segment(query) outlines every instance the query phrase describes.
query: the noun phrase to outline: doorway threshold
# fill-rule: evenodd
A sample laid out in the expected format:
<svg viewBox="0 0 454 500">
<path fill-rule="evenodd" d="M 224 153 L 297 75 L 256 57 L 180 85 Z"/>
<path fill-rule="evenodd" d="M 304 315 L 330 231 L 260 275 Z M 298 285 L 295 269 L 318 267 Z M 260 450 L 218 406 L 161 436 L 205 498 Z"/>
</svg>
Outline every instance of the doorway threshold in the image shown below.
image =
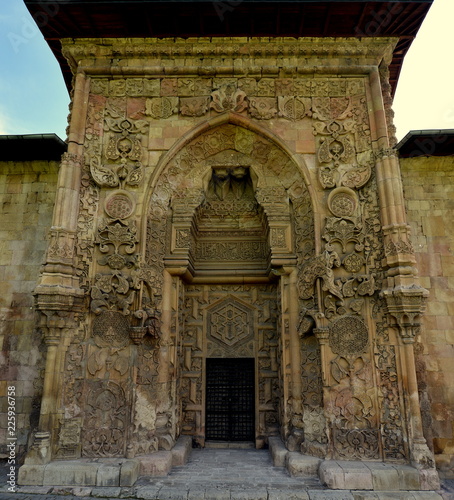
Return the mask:
<svg viewBox="0 0 454 500">
<path fill-rule="evenodd" d="M 209 441 L 205 441 L 205 448 L 226 449 L 255 449 L 255 443 L 248 441 L 218 441 L 213 440 Z"/>
</svg>

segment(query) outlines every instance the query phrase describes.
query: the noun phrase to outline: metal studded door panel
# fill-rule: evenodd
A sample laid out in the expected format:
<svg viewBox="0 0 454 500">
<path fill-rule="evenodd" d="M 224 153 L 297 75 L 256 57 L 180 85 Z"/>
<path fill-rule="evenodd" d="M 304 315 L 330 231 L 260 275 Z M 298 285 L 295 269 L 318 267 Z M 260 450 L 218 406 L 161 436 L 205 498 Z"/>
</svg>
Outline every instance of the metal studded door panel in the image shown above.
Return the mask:
<svg viewBox="0 0 454 500">
<path fill-rule="evenodd" d="M 206 440 L 233 441 L 255 441 L 255 394 L 254 359 L 246 358 L 206 358 Z"/>
</svg>

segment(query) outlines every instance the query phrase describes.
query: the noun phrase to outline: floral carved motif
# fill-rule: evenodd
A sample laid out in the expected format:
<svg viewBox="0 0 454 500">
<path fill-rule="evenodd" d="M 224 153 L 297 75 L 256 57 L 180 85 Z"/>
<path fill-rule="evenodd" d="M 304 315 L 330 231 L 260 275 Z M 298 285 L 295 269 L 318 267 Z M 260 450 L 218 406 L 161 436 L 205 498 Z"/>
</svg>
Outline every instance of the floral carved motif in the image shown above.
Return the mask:
<svg viewBox="0 0 454 500">
<path fill-rule="evenodd" d="M 180 111 L 181 115 L 185 116 L 194 117 L 199 117 L 205 115 L 208 111 L 208 106 L 209 102 L 207 97 L 192 97 L 190 98 L 181 98 L 180 103 Z"/>
<path fill-rule="evenodd" d="M 124 275 L 119 271 L 112 271 L 111 273 L 105 274 L 97 274 L 91 290 L 91 309 L 95 314 L 99 314 L 104 310 L 119 311 L 126 315 L 130 314 L 130 308 L 133 301 L 138 284 L 132 277 Z"/>
<path fill-rule="evenodd" d="M 117 384 L 111 381 L 100 381 L 89 381 L 86 408 L 86 412 L 82 437 L 82 450 L 83 456 L 90 457 L 123 457 L 125 453 L 126 439 L 126 434 L 129 424 L 127 400 L 124 389 Z"/>
<path fill-rule="evenodd" d="M 269 119 L 273 118 L 277 113 L 276 102 L 276 98 L 259 97 L 255 98 L 249 98 L 249 112 L 252 117 L 260 120 Z"/>
<path fill-rule="evenodd" d="M 122 187 L 125 185 L 135 186 L 139 185 L 143 177 L 143 168 L 140 162 L 142 154 L 142 146 L 138 134 L 144 130 L 149 124 L 142 120 L 133 121 L 122 117 L 118 118 L 106 117 L 104 130 L 113 132 L 108 141 L 104 156 L 109 163 L 104 163 L 99 154 L 90 155 L 90 171 L 93 178 L 99 186 L 112 187 Z M 116 117 L 116 109 L 114 113 Z"/>
<path fill-rule="evenodd" d="M 98 227 L 96 243 L 99 245 L 99 251 L 103 254 L 108 254 L 98 260 L 99 265 L 108 266 L 112 269 L 119 270 L 125 267 L 134 267 L 137 262 L 137 255 L 134 254 L 138 240 L 137 233 L 137 229 L 134 221 L 124 222 L 114 222 L 107 220 L 102 220 Z"/>
<path fill-rule="evenodd" d="M 363 109 L 366 102 L 358 97 L 352 98 L 348 97 L 330 98 L 313 98 L 314 135 L 320 136 L 317 157 L 319 164 L 318 174 L 320 182 L 325 189 L 341 186 L 358 189 L 364 186 L 370 180 L 373 162 L 369 133 L 370 134 L 367 108 Z"/>
<path fill-rule="evenodd" d="M 407 452 L 405 443 L 407 438 L 406 437 L 403 422 L 402 403 L 400 399 L 400 394 L 396 360 L 395 347 L 390 345 L 378 345 L 377 346 L 378 355 L 377 360 L 377 367 L 379 371 L 381 391 L 383 395 L 383 400 L 381 406 L 382 438 L 385 459 L 401 460 L 406 458 Z"/>
<path fill-rule="evenodd" d="M 278 96 L 278 102 L 279 116 L 294 121 L 303 119 L 306 116 L 311 116 L 311 100 L 307 98 L 300 97 L 282 96 L 284 97 Z"/>
<path fill-rule="evenodd" d="M 159 119 L 168 118 L 178 111 L 178 97 L 157 97 L 156 98 L 148 99 L 146 103 L 146 114 L 151 117 L 155 119 Z"/>
<path fill-rule="evenodd" d="M 104 209 L 109 217 L 113 219 L 117 219 L 121 220 L 127 218 L 133 214 L 135 209 L 135 202 L 131 194 L 125 191 L 119 191 L 114 193 L 107 198 L 105 204 Z"/>
<path fill-rule="evenodd" d="M 212 101 L 210 105 L 211 108 L 220 113 L 226 111 L 234 111 L 239 113 L 245 110 L 248 106 L 245 92 L 236 89 L 234 85 L 225 85 L 211 93 Z"/>
</svg>

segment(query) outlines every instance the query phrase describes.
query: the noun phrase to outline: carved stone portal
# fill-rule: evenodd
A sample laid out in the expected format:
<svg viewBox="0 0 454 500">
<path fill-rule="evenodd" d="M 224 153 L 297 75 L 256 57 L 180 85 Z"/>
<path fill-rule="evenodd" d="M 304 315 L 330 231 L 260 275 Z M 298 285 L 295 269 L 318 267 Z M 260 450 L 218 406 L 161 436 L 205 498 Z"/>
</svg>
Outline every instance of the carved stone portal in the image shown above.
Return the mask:
<svg viewBox="0 0 454 500">
<path fill-rule="evenodd" d="M 26 465 L 42 465 L 55 458 L 130 458 L 172 448 L 181 434 L 190 435 L 199 446 L 205 444 L 207 358 L 247 358 L 254 362 L 254 436 L 256 447 L 264 447 L 271 436 L 280 436 L 290 451 L 336 459 L 401 461 L 431 468 L 430 455 L 424 448 L 413 345 L 426 298 L 413 273 L 414 258 L 404 212 L 397 159 L 386 141 L 380 84 L 374 67 L 369 74 L 351 74 L 351 60 L 358 60 L 367 69 L 373 60 L 384 61 L 391 48 L 389 40 L 248 40 L 166 40 L 149 44 L 128 39 L 95 46 L 88 40 L 67 40 L 65 52 L 75 65 L 84 60 L 84 71 L 77 71 L 69 156 L 63 158 L 55 216 L 45 268 L 35 293 L 47 357 L 39 428 Z M 219 59 L 226 50 L 231 54 L 241 52 L 248 77 L 219 76 Z M 341 78 L 318 75 L 316 69 L 335 53 Z M 284 76 L 282 52 L 289 54 L 302 73 Z M 114 60 L 122 75 L 98 77 L 103 57 L 107 66 Z M 142 72 L 155 70 L 147 63 L 163 55 L 166 77 Z"/>
</svg>

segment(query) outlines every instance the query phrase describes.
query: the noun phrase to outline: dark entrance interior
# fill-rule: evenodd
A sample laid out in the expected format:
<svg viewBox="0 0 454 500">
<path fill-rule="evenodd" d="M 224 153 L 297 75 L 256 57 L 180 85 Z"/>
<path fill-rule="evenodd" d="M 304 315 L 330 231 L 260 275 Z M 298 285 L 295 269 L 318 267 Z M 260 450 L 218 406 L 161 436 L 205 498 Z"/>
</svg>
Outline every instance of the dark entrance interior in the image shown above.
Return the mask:
<svg viewBox="0 0 454 500">
<path fill-rule="evenodd" d="M 254 409 L 255 395 L 254 358 L 206 358 L 206 439 L 220 441 L 255 441 L 255 413 Z"/>
</svg>

